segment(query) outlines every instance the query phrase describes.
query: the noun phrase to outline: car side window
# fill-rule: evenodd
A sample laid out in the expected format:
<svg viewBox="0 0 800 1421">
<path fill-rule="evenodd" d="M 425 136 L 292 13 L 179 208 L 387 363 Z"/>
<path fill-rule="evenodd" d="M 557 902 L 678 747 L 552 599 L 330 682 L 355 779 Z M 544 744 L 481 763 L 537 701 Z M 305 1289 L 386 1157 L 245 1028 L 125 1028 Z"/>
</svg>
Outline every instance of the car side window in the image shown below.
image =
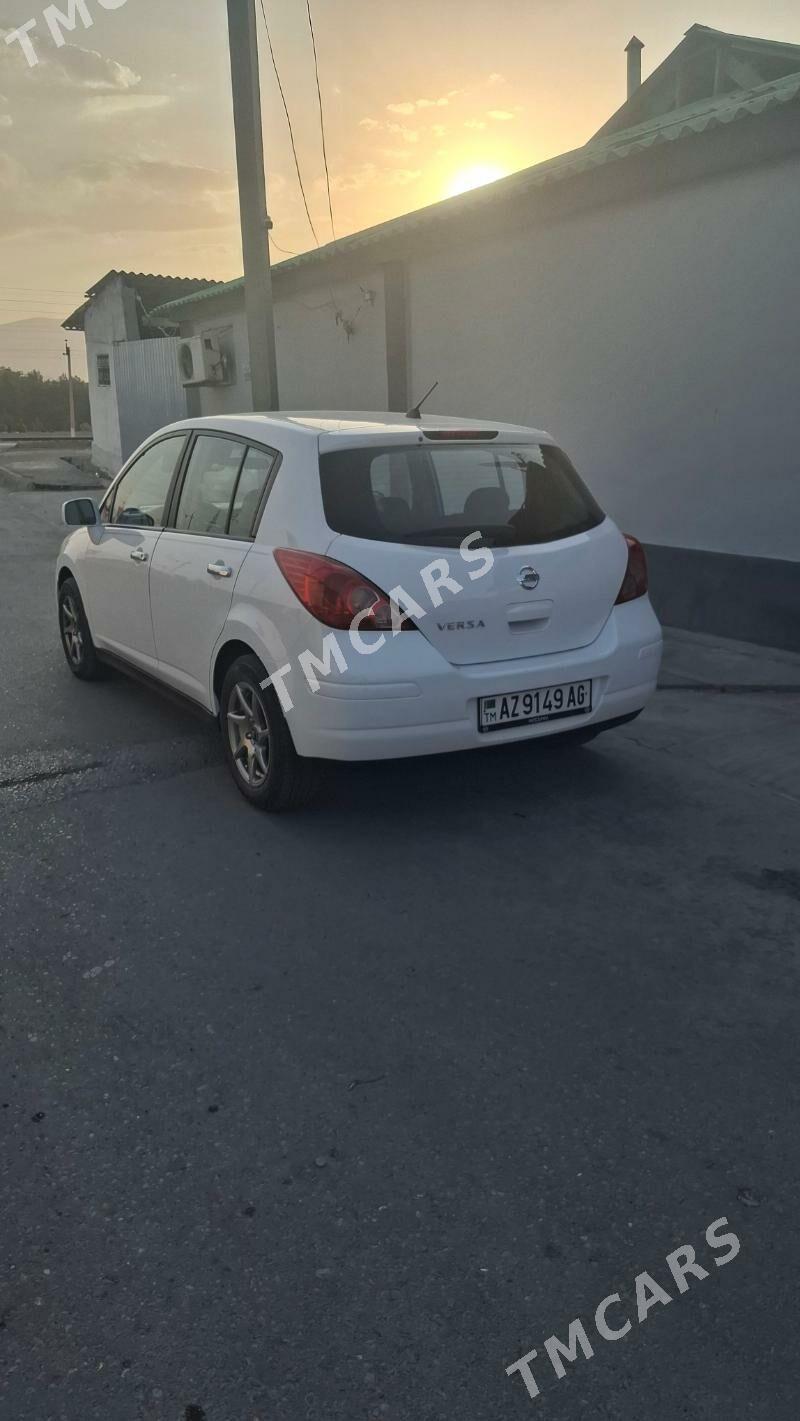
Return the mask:
<svg viewBox="0 0 800 1421">
<path fill-rule="evenodd" d="M 117 485 L 107 522 L 116 525 L 142 527 L 163 527 L 165 508 L 173 475 L 185 443 L 186 435 L 167 436 L 152 445 L 140 455 L 127 471 Z"/>
<path fill-rule="evenodd" d="M 200 434 L 195 440 L 180 495 L 175 522 L 176 529 L 202 534 L 224 535 L 227 531 L 230 508 L 246 449 L 244 444 L 219 435 Z"/>
<path fill-rule="evenodd" d="M 275 461 L 275 455 L 267 450 L 255 447 L 249 447 L 242 465 L 232 504 L 228 531 L 230 536 L 243 539 L 251 538 L 253 531 L 253 523 L 261 501 L 266 483 Z"/>
</svg>

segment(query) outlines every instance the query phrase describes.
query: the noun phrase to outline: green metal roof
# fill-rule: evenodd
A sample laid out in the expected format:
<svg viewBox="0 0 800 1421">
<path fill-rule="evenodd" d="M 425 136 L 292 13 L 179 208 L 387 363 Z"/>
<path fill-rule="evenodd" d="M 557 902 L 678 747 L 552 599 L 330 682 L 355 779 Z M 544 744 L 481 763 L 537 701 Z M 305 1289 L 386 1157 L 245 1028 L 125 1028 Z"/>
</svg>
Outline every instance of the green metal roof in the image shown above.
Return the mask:
<svg viewBox="0 0 800 1421">
<path fill-rule="evenodd" d="M 450 198 L 366 229 L 285 260 L 273 266 L 275 275 L 332 260 L 340 255 L 380 245 L 428 227 L 458 219 L 488 203 L 500 204 L 552 183 L 562 181 L 627 158 L 663 144 L 690 138 L 706 131 L 800 101 L 800 71 L 747 91 L 732 92 L 704 100 L 650 119 L 628 129 L 592 139 L 586 145 L 459 196 Z M 152 314 L 170 316 L 199 302 L 234 293 L 245 285 L 243 276 L 228 282 L 212 286 L 156 307 Z"/>
</svg>

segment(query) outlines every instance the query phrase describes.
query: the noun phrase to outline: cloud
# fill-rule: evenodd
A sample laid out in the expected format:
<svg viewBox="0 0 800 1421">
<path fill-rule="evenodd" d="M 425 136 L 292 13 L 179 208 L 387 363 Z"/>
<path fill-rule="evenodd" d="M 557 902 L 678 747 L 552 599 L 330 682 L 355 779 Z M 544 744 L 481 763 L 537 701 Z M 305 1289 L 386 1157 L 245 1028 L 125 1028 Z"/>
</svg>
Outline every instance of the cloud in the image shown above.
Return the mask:
<svg viewBox="0 0 800 1421">
<path fill-rule="evenodd" d="M 4 31 L 0 26 L 0 76 L 3 91 L 14 106 L 35 106 L 40 113 L 44 103 L 51 118 L 55 108 L 72 105 L 89 95 L 131 93 L 141 82 L 141 76 L 129 67 L 92 50 L 69 44 L 57 48 L 49 38 L 43 37 L 36 44 L 38 63 L 30 68 L 16 46 L 7 46 L 4 41 Z"/>
<path fill-rule="evenodd" d="M 396 134 L 401 137 L 405 142 L 412 143 L 416 143 L 419 139 L 420 135 L 419 130 L 412 129 L 402 124 L 396 123 L 387 123 L 386 127 L 388 131 Z"/>
<path fill-rule="evenodd" d="M 235 180 L 231 172 L 165 160 L 111 157 L 79 161 L 70 167 L 64 166 L 44 185 L 20 162 L 0 153 L 0 209 L 3 214 L 3 237 L 49 228 L 57 215 L 60 232 L 91 233 L 93 237 L 131 232 L 163 232 L 213 229 L 233 225 L 236 219 Z"/>
<path fill-rule="evenodd" d="M 370 117 L 366 117 L 359 120 L 359 126 L 371 131 L 379 128 L 382 126 L 380 122 Z"/>
<path fill-rule="evenodd" d="M 471 130 L 477 130 L 475 131 L 485 130 L 487 126 L 485 122 L 477 119 L 470 119 L 465 122 L 464 127 Z"/>
<path fill-rule="evenodd" d="M 331 186 L 334 191 L 342 192 L 357 191 L 374 184 L 380 173 L 375 164 L 370 162 L 363 164 L 358 168 L 349 173 L 345 172 L 335 174 L 331 180 Z"/>
<path fill-rule="evenodd" d="M 353 193 L 374 190 L 378 187 L 403 187 L 418 180 L 422 175 L 422 169 L 412 169 L 404 165 L 394 168 L 382 168 L 372 161 L 364 163 L 350 171 L 340 172 L 333 176 L 331 184 L 333 190 L 340 193 Z M 393 154 L 398 158 L 407 156 L 405 152 Z M 387 150 L 385 156 L 392 157 L 392 150 Z"/>
<path fill-rule="evenodd" d="M 422 97 L 417 99 L 387 104 L 387 111 L 403 115 L 411 115 L 417 110 L 427 109 L 447 106 L 453 98 L 462 91 L 454 89 L 439 97 L 435 98 Z"/>
<path fill-rule="evenodd" d="M 494 120 L 503 122 L 512 120 L 515 116 L 511 111 L 496 109 L 488 112 L 488 117 Z"/>
<path fill-rule="evenodd" d="M 406 186 L 413 182 L 417 181 L 422 175 L 421 170 L 401 169 L 390 172 L 387 176 L 387 180 L 390 185 L 399 186 Z"/>
<path fill-rule="evenodd" d="M 439 137 L 444 136 L 447 130 L 445 125 L 439 123 L 432 125 L 431 131 L 434 136 Z"/>
<path fill-rule="evenodd" d="M 9 31 L 0 24 L 0 71 L 3 75 L 4 88 L 11 94 L 30 97 L 41 87 L 46 86 L 49 97 L 60 90 L 85 90 L 109 93 L 130 90 L 141 82 L 141 76 L 127 66 L 94 50 L 67 43 L 58 48 L 47 35 L 35 36 L 35 46 L 38 63 L 32 67 L 28 66 L 16 43 L 8 46 L 4 41 Z"/>
<path fill-rule="evenodd" d="M 13 126 L 13 120 L 10 114 L 0 114 L 0 128 L 8 128 Z"/>
<path fill-rule="evenodd" d="M 380 156 L 391 161 L 405 162 L 408 157 L 408 150 L 388 147 L 380 149 Z"/>
<path fill-rule="evenodd" d="M 495 71 L 489 74 L 486 82 L 493 85 L 505 82 L 505 77 L 500 73 Z"/>
<path fill-rule="evenodd" d="M 54 45 L 39 61 L 49 67 L 61 71 L 67 83 L 85 89 L 103 92 L 113 92 L 130 90 L 141 82 L 141 76 L 126 66 L 95 51 L 68 44 L 57 50 Z"/>
<path fill-rule="evenodd" d="M 135 93 L 129 94 L 120 93 L 94 96 L 86 99 L 81 115 L 82 119 L 92 121 L 103 120 L 121 115 L 161 108 L 172 102 L 170 96 L 162 94 Z"/>
</svg>

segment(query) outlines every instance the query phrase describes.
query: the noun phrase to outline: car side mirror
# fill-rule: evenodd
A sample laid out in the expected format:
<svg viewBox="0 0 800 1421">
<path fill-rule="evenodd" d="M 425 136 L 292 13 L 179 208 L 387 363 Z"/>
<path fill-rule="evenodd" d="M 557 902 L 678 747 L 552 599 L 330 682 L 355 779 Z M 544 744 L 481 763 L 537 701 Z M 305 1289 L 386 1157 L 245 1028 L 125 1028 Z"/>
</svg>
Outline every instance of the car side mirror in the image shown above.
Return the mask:
<svg viewBox="0 0 800 1421">
<path fill-rule="evenodd" d="M 65 500 L 62 509 L 62 520 L 68 526 L 90 526 L 98 523 L 99 519 L 97 507 L 93 499 L 87 497 Z"/>
</svg>

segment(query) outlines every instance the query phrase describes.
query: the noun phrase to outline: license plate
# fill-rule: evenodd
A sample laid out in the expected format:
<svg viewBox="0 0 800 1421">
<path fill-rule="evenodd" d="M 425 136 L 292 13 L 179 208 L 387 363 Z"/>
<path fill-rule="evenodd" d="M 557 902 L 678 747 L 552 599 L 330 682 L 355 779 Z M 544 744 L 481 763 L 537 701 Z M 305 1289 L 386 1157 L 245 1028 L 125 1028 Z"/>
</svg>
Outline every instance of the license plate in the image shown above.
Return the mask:
<svg viewBox="0 0 800 1421">
<path fill-rule="evenodd" d="M 481 732 L 497 731 L 515 725 L 539 723 L 561 718 L 587 714 L 592 710 L 592 680 L 576 682 L 513 693 L 480 698 L 478 702 L 478 727 Z"/>
</svg>

